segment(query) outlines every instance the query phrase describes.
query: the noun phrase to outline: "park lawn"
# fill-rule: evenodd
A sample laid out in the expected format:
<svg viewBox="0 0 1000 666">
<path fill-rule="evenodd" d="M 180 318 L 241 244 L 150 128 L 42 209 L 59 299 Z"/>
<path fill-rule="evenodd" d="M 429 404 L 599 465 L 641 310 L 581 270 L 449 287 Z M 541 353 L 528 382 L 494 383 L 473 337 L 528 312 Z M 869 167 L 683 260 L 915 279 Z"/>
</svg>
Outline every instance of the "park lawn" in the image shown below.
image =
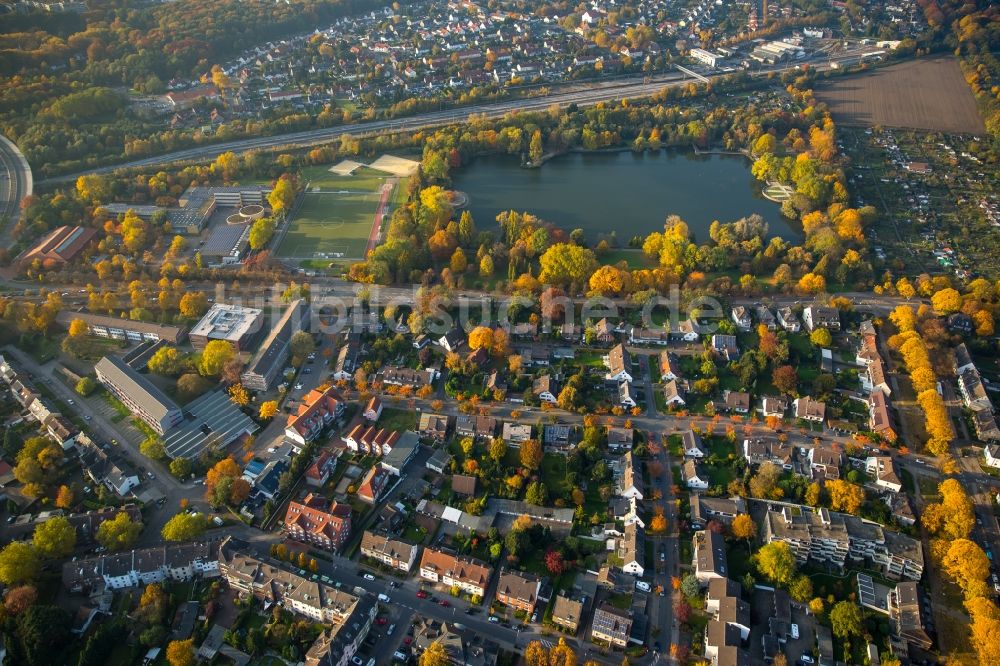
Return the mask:
<svg viewBox="0 0 1000 666">
<path fill-rule="evenodd" d="M 624 260 L 628 265 L 629 269 L 636 269 L 653 268 L 656 264 L 648 258 L 642 250 L 638 249 L 623 248 L 609 251 L 599 257 L 599 261 L 605 265 L 616 265 Z"/>
</svg>

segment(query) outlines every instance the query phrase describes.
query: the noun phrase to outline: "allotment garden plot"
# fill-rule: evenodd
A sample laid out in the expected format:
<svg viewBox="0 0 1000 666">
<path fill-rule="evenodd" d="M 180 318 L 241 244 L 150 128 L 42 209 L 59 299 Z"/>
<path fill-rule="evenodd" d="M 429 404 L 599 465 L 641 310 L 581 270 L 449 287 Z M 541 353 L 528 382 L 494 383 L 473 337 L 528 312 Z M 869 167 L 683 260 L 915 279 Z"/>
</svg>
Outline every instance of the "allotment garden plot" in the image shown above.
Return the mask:
<svg viewBox="0 0 1000 666">
<path fill-rule="evenodd" d="M 386 213 L 396 182 L 390 175 L 367 168 L 356 169 L 352 175 L 340 175 L 330 172 L 327 166 L 305 170 L 304 179 L 309 183 L 280 243 L 278 253 L 280 257 L 316 260 L 346 258 L 363 258 L 378 239 L 379 231 L 377 224 Z"/>
</svg>

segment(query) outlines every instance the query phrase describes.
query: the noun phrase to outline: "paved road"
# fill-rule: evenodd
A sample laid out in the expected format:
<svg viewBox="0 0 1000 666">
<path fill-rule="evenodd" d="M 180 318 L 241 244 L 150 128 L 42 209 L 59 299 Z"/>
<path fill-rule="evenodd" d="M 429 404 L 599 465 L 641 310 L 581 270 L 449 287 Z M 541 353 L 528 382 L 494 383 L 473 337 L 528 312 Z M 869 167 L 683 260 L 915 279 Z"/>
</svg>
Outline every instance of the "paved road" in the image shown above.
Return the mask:
<svg viewBox="0 0 1000 666">
<path fill-rule="evenodd" d="M 4 247 L 8 246 L 7 240 L 10 232 L 20 215 L 20 201 L 33 193 L 33 182 L 32 173 L 27 161 L 15 144 L 0 134 L 0 222 L 7 221 L 0 228 L 0 238 L 3 242 Z"/>
<path fill-rule="evenodd" d="M 440 126 L 463 121 L 473 114 L 493 118 L 513 112 L 545 110 L 554 105 L 565 106 L 572 104 L 584 106 L 604 101 L 633 97 L 644 97 L 660 92 L 664 87 L 684 85 L 693 80 L 676 73 L 667 73 L 648 78 L 635 78 L 612 82 L 602 81 L 573 84 L 573 89 L 568 92 L 557 92 L 536 98 L 506 100 L 490 103 L 426 113 L 406 118 L 378 121 L 304 131 L 268 137 L 257 137 L 191 148 L 78 173 L 55 177 L 38 183 L 47 184 L 72 181 L 84 173 L 106 173 L 121 168 L 144 167 L 191 160 L 210 160 L 227 151 L 239 152 L 256 149 L 283 147 L 302 147 L 326 143 L 343 135 L 364 136 L 385 132 L 405 131 Z M 863 48 L 839 54 L 832 59 L 825 57 L 785 64 L 753 72 L 752 76 L 765 76 L 799 68 L 808 65 L 819 70 L 829 69 L 830 62 L 841 62 L 856 59 L 859 54 L 871 49 Z"/>
</svg>

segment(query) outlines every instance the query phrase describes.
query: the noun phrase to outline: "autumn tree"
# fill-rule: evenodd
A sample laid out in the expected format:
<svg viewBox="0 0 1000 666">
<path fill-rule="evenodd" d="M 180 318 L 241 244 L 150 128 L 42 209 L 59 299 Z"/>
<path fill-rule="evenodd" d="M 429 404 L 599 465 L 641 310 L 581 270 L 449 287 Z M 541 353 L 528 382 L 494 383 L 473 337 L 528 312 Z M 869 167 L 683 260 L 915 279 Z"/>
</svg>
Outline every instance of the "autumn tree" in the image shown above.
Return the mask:
<svg viewBox="0 0 1000 666">
<path fill-rule="evenodd" d="M 7 614 L 15 616 L 22 613 L 35 604 L 37 600 L 37 589 L 31 585 L 20 585 L 20 586 L 9 588 L 4 595 L 3 602 L 3 609 Z"/>
<path fill-rule="evenodd" d="M 654 533 L 659 533 L 661 534 L 666 532 L 668 527 L 668 522 L 664 514 L 663 508 L 661 506 L 657 505 L 654 510 L 654 515 L 650 523 L 650 531 Z"/>
<path fill-rule="evenodd" d="M 781 541 L 775 541 L 761 547 L 752 557 L 758 571 L 775 585 L 786 586 L 791 582 L 795 572 L 795 557 L 789 545 Z"/>
<path fill-rule="evenodd" d="M 70 509 L 73 505 L 75 500 L 73 491 L 68 485 L 61 485 L 58 491 L 55 503 L 58 508 L 63 509 Z"/>
<path fill-rule="evenodd" d="M 0 552 L 0 582 L 10 586 L 30 581 L 36 577 L 40 569 L 40 558 L 33 545 L 23 541 L 11 541 Z"/>
<path fill-rule="evenodd" d="M 60 558 L 68 556 L 76 546 L 76 530 L 66 517 L 60 516 L 55 516 L 37 525 L 34 532 L 32 543 L 36 551 L 42 556 L 48 558 Z"/>
<path fill-rule="evenodd" d="M 268 202 L 275 214 L 279 214 L 288 210 L 293 203 L 296 195 L 296 189 L 294 181 L 292 177 L 286 174 L 277 180 L 274 187 L 267 197 Z"/>
<path fill-rule="evenodd" d="M 207 295 L 203 292 L 197 291 L 188 291 L 183 294 L 179 301 L 179 311 L 182 316 L 189 319 L 194 319 L 202 317 L 208 309 Z"/>
<path fill-rule="evenodd" d="M 962 299 L 960 293 L 953 288 L 947 288 L 935 292 L 931 298 L 932 307 L 937 314 L 950 314 L 959 311 L 962 306 Z"/>
<path fill-rule="evenodd" d="M 942 570 L 958 584 L 968 598 L 979 596 L 991 596 L 992 590 L 985 584 L 990 575 L 990 562 L 982 548 L 970 539 L 960 538 L 950 542 L 941 560 Z"/>
<path fill-rule="evenodd" d="M 781 467 L 771 462 L 765 462 L 759 466 L 757 473 L 751 479 L 749 485 L 749 490 L 751 495 L 756 498 L 765 499 L 780 499 L 782 491 L 778 486 L 778 482 L 782 475 L 783 471 Z"/>
<path fill-rule="evenodd" d="M 193 639 L 175 640 L 170 642 L 167 647 L 166 656 L 168 663 L 172 666 L 193 666 L 196 662 Z"/>
<path fill-rule="evenodd" d="M 143 528 L 143 524 L 132 520 L 128 513 L 121 511 L 112 519 L 102 522 L 98 528 L 96 538 L 99 543 L 110 551 L 118 551 L 128 549 L 135 545 Z"/>
<path fill-rule="evenodd" d="M 734 538 L 745 540 L 749 542 L 755 538 L 757 533 L 757 525 L 749 514 L 739 514 L 733 520 L 730 527 Z"/>
<path fill-rule="evenodd" d="M 971 500 L 958 480 L 949 478 L 941 482 L 938 487 L 938 493 L 941 499 L 939 503 L 930 504 L 925 507 L 921 520 L 925 528 L 931 533 L 951 540 L 967 538 L 975 524 L 975 516 Z"/>
<path fill-rule="evenodd" d="M 489 350 L 493 345 L 494 332 L 492 328 L 485 326 L 478 326 L 469 333 L 468 340 L 468 345 L 470 349 L 475 350 L 482 348 Z"/>
<path fill-rule="evenodd" d="M 861 486 L 842 479 L 832 479 L 825 482 L 825 487 L 828 494 L 831 508 L 835 511 L 845 512 L 856 516 L 865 500 L 865 493 Z"/>
<path fill-rule="evenodd" d="M 192 514 L 184 513 L 179 513 L 169 520 L 164 526 L 161 532 L 163 539 L 167 541 L 188 541 L 198 537 L 207 529 L 208 521 L 204 515 L 199 513 Z"/>
<path fill-rule="evenodd" d="M 278 404 L 276 400 L 262 402 L 260 406 L 258 415 L 261 420 L 268 420 L 274 417 L 278 412 Z"/>
<path fill-rule="evenodd" d="M 539 280 L 544 283 L 559 285 L 575 284 L 580 285 L 585 284 L 590 276 L 597 268 L 597 262 L 596 258 L 591 250 L 576 245 L 564 243 L 557 243 L 550 246 L 539 258 L 541 269 Z"/>
<path fill-rule="evenodd" d="M 451 660 L 449 656 L 440 640 L 434 640 L 424 651 L 419 658 L 419 666 L 450 666 Z"/>
<path fill-rule="evenodd" d="M 150 372 L 168 376 L 178 376 L 183 370 L 183 356 L 175 347 L 164 346 L 155 352 L 148 362 L 147 366 Z"/>
<path fill-rule="evenodd" d="M 198 370 L 201 375 L 207 377 L 218 377 L 222 372 L 224 365 L 236 357 L 236 353 L 232 345 L 228 342 L 224 340 L 210 340 L 202 351 L 197 363 Z"/>
<path fill-rule="evenodd" d="M 832 343 L 832 335 L 829 330 L 822 328 L 815 328 L 810 335 L 810 340 L 814 346 L 822 348 L 829 348 Z"/>
<path fill-rule="evenodd" d="M 533 439 L 529 439 L 521 444 L 519 452 L 519 458 L 522 465 L 529 470 L 537 470 L 541 464 L 543 456 L 543 449 L 539 440 Z"/>
<path fill-rule="evenodd" d="M 845 640 L 861 636 L 863 632 L 863 627 L 860 607 L 854 602 L 843 600 L 834 605 L 829 614 L 829 618 L 833 635 Z"/>
<path fill-rule="evenodd" d="M 976 651 L 979 664 L 1000 664 L 1000 612 L 994 602 L 986 598 L 979 597 L 967 600 L 966 605 L 971 617 L 970 627 L 972 644 Z"/>
<path fill-rule="evenodd" d="M 772 381 L 776 388 L 783 393 L 793 395 L 797 394 L 798 375 L 794 367 L 789 365 L 776 367 L 772 374 Z"/>
</svg>

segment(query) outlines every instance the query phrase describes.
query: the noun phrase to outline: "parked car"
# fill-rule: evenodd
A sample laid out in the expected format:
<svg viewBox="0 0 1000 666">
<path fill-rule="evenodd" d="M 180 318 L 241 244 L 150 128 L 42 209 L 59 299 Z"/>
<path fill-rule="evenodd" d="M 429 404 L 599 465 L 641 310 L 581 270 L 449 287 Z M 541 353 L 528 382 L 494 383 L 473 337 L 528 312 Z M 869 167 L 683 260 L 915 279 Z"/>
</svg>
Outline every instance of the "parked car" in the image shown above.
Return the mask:
<svg viewBox="0 0 1000 666">
<path fill-rule="evenodd" d="M 371 574 L 367 573 L 363 575 L 363 579 L 370 581 L 374 581 L 375 577 Z"/>
</svg>

